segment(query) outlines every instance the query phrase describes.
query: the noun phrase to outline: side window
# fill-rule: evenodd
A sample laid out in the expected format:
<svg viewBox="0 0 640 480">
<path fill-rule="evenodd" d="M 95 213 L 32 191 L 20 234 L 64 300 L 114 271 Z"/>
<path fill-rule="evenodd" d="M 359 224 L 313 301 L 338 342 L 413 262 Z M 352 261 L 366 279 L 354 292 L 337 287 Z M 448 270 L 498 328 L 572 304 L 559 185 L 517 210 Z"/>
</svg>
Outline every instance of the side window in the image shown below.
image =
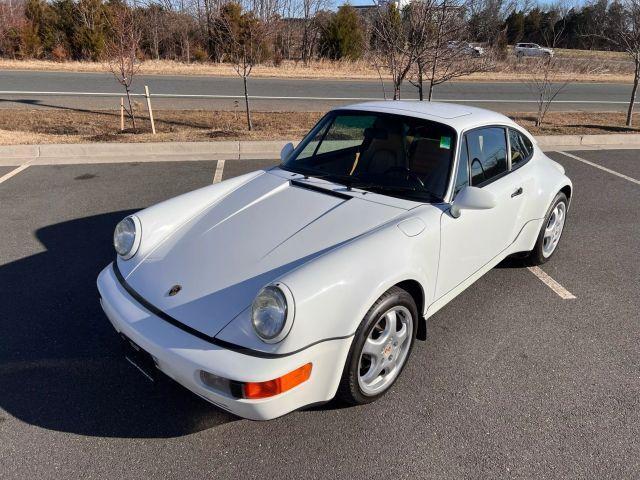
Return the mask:
<svg viewBox="0 0 640 480">
<path fill-rule="evenodd" d="M 463 139 L 461 143 L 459 160 L 457 168 L 456 178 L 454 190 L 454 196 L 463 188 L 469 185 L 469 160 L 466 139 Z"/>
<path fill-rule="evenodd" d="M 479 185 L 507 171 L 507 147 L 505 129 L 500 127 L 488 127 L 475 130 L 466 134 L 466 138 L 468 149 L 468 154 L 470 159 L 471 181 L 471 185 Z"/>
<path fill-rule="evenodd" d="M 324 137 L 328 128 L 330 127 L 332 123 L 331 121 L 327 121 L 321 128 L 318 128 L 316 132 L 301 152 L 297 156 L 298 159 L 304 159 L 313 156 L 320 143 Z"/>
<path fill-rule="evenodd" d="M 527 161 L 533 153 L 533 145 L 529 139 L 521 133 L 513 129 L 509 129 L 509 138 L 511 158 L 512 168 L 517 166 Z"/>
</svg>

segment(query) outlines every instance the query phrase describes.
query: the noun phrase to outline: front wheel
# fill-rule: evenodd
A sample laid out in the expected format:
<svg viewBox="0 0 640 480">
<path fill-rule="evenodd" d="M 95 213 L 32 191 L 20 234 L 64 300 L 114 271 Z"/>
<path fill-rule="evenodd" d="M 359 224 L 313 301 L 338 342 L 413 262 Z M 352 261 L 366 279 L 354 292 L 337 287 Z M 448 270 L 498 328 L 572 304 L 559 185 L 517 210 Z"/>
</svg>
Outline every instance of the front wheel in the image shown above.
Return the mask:
<svg viewBox="0 0 640 480">
<path fill-rule="evenodd" d="M 568 201 L 566 195 L 560 191 L 555 197 L 545 218 L 537 239 L 534 249 L 530 252 L 529 259 L 529 263 L 533 265 L 539 265 L 548 261 L 554 254 L 560 241 L 561 236 L 565 225 L 568 207 Z"/>
<path fill-rule="evenodd" d="M 338 397 L 350 404 L 363 404 L 372 402 L 386 393 L 395 382 L 404 368 L 413 346 L 418 324 L 418 315 L 417 308 L 412 296 L 398 287 L 393 287 L 380 297 L 368 311 L 357 330 L 348 356 L 338 390 Z"/>
</svg>

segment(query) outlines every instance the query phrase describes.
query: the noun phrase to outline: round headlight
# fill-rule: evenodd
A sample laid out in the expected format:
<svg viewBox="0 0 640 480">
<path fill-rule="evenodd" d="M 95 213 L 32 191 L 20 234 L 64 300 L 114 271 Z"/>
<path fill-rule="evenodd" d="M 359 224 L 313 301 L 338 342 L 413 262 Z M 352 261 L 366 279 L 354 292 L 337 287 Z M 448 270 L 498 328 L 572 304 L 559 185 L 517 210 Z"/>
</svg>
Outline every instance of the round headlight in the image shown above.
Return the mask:
<svg viewBox="0 0 640 480">
<path fill-rule="evenodd" d="M 120 221 L 115 228 L 113 240 L 115 250 L 119 255 L 125 259 L 131 258 L 136 252 L 139 242 L 139 238 L 137 238 L 139 234 L 137 222 L 134 219 L 134 217 L 129 216 Z"/>
<path fill-rule="evenodd" d="M 288 305 L 286 297 L 282 290 L 275 286 L 267 286 L 261 290 L 255 299 L 252 306 L 252 324 L 258 336 L 264 341 L 269 343 L 273 343 L 280 340 L 284 337 L 283 331 L 287 322 L 288 310 Z"/>
</svg>

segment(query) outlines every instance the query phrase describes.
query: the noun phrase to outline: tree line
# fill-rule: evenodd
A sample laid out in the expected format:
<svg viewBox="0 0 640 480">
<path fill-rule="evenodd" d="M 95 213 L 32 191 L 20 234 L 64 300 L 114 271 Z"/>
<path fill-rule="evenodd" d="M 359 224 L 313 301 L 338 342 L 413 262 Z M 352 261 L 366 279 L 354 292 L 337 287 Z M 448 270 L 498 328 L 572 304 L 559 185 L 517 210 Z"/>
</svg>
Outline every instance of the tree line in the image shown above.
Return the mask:
<svg viewBox="0 0 640 480">
<path fill-rule="evenodd" d="M 640 0 L 601 0 L 578 7 L 521 7 L 506 0 L 415 0 L 401 4 L 386 2 L 364 9 L 345 4 L 335 12 L 330 11 L 326 0 L 179 0 L 169 0 L 165 3 L 132 4 L 117 0 L 0 0 L 0 55 L 13 58 L 47 58 L 61 61 L 69 59 L 103 61 L 125 89 L 130 117 L 135 122 L 129 91 L 133 79 L 144 59 L 166 59 L 231 63 L 243 82 L 248 129 L 252 128 L 248 80 L 255 66 L 267 62 L 277 65 L 285 59 L 307 62 L 316 58 L 356 60 L 363 57 L 378 71 L 383 94 L 387 99 L 384 78 L 391 78 L 393 87 L 390 98 L 400 99 L 402 83 L 409 82 L 417 89 L 420 100 L 431 100 L 435 87 L 454 78 L 493 69 L 498 61 L 506 57 L 509 43 L 534 42 L 551 47 L 577 47 L 615 50 L 625 52 L 634 65 L 634 79 L 626 123 L 631 126 L 634 103 L 640 80 Z M 557 57 L 547 56 L 524 62 L 520 68 L 532 76 L 531 84 L 538 101 L 537 124 L 541 123 L 550 104 L 571 78 L 559 81 L 560 64 Z M 470 42 L 482 43 L 482 49 Z"/>
<path fill-rule="evenodd" d="M 335 12 L 330 9 L 330 0 L 243 0 L 239 3 L 220 0 L 150 0 L 145 3 L 124 3 L 120 0 L 0 0 L 0 55 L 5 58 L 97 61 L 104 58 L 106 42 L 112 33 L 111 20 L 114 9 L 127 8 L 133 11 L 141 25 L 139 53 L 145 59 L 169 59 L 187 62 L 200 61 L 223 62 L 228 54 L 228 43 L 223 26 L 231 21 L 236 31 L 242 21 L 269 22 L 270 34 L 262 47 L 262 60 L 277 64 L 283 60 L 309 61 L 318 58 L 355 60 L 364 57 L 376 43 L 377 8 L 355 8 L 346 4 Z M 519 42 L 534 42 L 549 47 L 554 33 L 561 27 L 563 34 L 554 46 L 566 48 L 619 50 L 621 46 L 606 35 L 594 35 L 594 32 L 613 32 L 625 24 L 625 4 L 619 1 L 601 0 L 570 8 L 558 4 L 546 7 L 523 5 L 506 0 L 467 0 L 450 3 L 467 24 L 465 38 L 470 41 L 485 43 L 506 53 L 507 45 Z M 413 3 L 432 3 L 428 0 L 419 0 Z"/>
</svg>

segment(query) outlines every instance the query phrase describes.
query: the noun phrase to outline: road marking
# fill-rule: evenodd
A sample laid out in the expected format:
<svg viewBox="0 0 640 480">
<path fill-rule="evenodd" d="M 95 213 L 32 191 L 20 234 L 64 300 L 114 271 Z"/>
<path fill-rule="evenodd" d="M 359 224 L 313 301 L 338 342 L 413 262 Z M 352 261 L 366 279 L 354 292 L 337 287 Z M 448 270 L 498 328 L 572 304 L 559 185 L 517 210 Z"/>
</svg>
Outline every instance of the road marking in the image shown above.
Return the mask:
<svg viewBox="0 0 640 480">
<path fill-rule="evenodd" d="M 213 183 L 220 183 L 222 180 L 225 162 L 225 160 L 218 160 L 217 162 L 216 169 L 214 174 Z"/>
<path fill-rule="evenodd" d="M 532 267 L 528 267 L 528 270 L 544 283 L 559 296 L 563 299 L 567 300 L 576 298 L 572 293 L 567 290 L 561 285 L 541 269 L 536 266 Z"/>
<path fill-rule="evenodd" d="M 557 152 L 566 156 L 582 162 L 601 170 L 617 176 L 624 179 L 636 184 L 640 185 L 640 180 L 631 177 L 610 169 L 570 153 L 562 151 L 557 151 Z"/>
<path fill-rule="evenodd" d="M 0 184 L 8 180 L 19 173 L 24 170 L 29 166 L 31 162 L 28 162 L 11 171 L 4 175 L 4 176 L 0 177 Z"/>
<path fill-rule="evenodd" d="M 31 96 L 35 97 L 52 96 L 62 97 L 67 96 L 122 97 L 122 92 L 95 92 L 39 91 L 24 91 L 11 90 L 7 91 L 0 91 L 1 96 Z M 259 95 L 250 95 L 249 100 L 301 100 L 324 101 L 380 101 L 385 99 L 379 96 L 369 97 L 333 97 L 311 96 L 281 96 Z M 507 99 L 455 98 L 438 97 L 437 101 L 461 103 L 538 103 L 538 99 L 525 98 Z M 243 95 L 187 94 L 175 94 L 169 93 L 165 94 L 151 93 L 150 98 L 179 98 L 202 99 L 244 99 Z M 627 105 L 629 100 L 613 100 L 565 99 L 567 100 L 557 99 L 553 103 L 560 104 L 594 104 L 617 105 Z M 131 96 L 144 97 L 145 93 L 130 93 Z M 403 98 L 403 100 L 414 101 L 421 101 L 417 98 Z"/>
</svg>

